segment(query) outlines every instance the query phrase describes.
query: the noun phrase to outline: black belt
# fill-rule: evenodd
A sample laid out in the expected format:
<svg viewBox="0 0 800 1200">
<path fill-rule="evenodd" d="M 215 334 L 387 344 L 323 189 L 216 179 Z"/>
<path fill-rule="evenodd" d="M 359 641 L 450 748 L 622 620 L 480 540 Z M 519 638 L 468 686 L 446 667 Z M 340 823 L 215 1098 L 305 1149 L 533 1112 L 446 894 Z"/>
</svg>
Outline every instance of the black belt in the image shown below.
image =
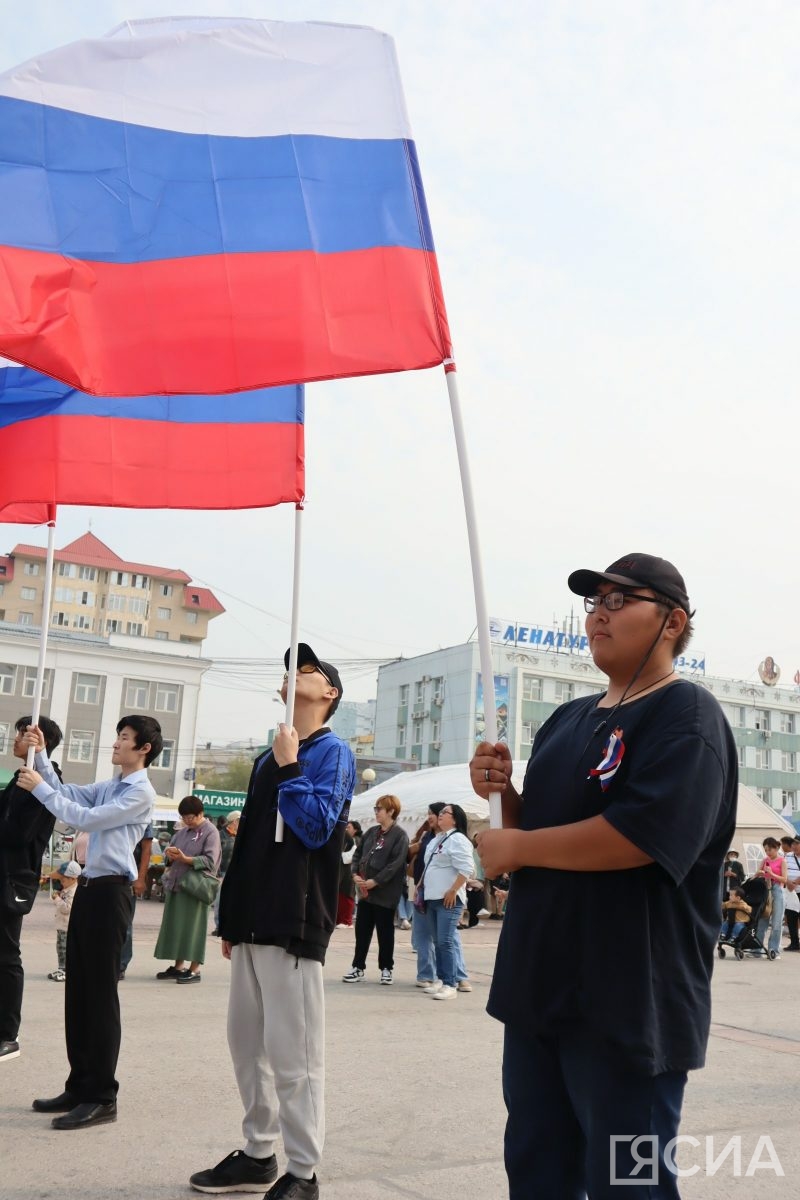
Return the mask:
<svg viewBox="0 0 800 1200">
<path fill-rule="evenodd" d="M 108 875 L 96 877 L 88 877 L 82 874 L 78 880 L 79 885 L 85 887 L 92 886 L 104 883 L 119 883 L 131 885 L 133 881 L 126 875 Z"/>
</svg>

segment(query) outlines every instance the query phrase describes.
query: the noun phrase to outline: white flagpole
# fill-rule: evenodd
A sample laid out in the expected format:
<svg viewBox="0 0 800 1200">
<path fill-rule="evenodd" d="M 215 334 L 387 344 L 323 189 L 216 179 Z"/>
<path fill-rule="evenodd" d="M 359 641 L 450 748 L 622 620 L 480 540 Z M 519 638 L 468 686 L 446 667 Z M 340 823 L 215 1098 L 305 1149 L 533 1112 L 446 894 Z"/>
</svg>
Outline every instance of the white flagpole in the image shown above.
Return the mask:
<svg viewBox="0 0 800 1200">
<path fill-rule="evenodd" d="M 43 587 L 42 612 L 39 651 L 32 715 L 32 724 L 37 726 L 40 715 L 44 683 L 46 654 L 49 628 L 54 556 L 55 522 L 55 507 L 51 520 L 47 522 L 48 536 L 45 577 Z M 32 769 L 34 765 L 35 747 L 29 747 L 26 762 L 27 767 Z"/>
<path fill-rule="evenodd" d="M 297 504 L 295 510 L 295 528 L 293 586 L 290 643 L 290 653 L 288 671 L 286 708 L 284 720 L 290 730 L 293 725 L 293 718 L 295 701 L 299 630 L 300 585 L 301 563 L 302 521 L 303 504 Z M 276 842 L 282 842 L 284 835 L 284 821 L 279 811 L 277 815 L 275 838 Z"/>
<path fill-rule="evenodd" d="M 493 744 L 497 742 L 497 722 L 493 667 L 481 556 L 473 492 L 454 362 L 448 359 L 444 364 L 460 471 L 469 544 L 475 601 L 485 720 L 485 740 Z M 489 797 L 489 816 L 491 828 L 502 828 L 502 806 L 500 793 L 492 793 Z"/>
</svg>

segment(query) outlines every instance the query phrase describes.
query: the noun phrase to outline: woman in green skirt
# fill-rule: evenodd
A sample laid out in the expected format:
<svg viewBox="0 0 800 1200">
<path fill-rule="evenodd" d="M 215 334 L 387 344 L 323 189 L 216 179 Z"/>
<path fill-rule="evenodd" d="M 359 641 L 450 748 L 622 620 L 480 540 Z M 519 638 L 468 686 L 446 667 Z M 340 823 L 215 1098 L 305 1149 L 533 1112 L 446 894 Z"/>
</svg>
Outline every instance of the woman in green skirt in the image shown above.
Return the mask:
<svg viewBox="0 0 800 1200">
<path fill-rule="evenodd" d="M 175 964 L 156 974 L 156 979 L 174 981 L 180 984 L 201 981 L 199 966 L 204 963 L 209 905 L 181 889 L 181 881 L 188 872 L 194 870 L 216 875 L 220 863 L 221 849 L 219 833 L 214 824 L 205 818 L 202 801 L 195 796 L 187 796 L 179 802 L 178 811 L 184 825 L 175 832 L 164 854 L 170 864 L 162 879 L 165 901 L 161 926 L 154 953 L 156 959 L 173 959 Z"/>
</svg>

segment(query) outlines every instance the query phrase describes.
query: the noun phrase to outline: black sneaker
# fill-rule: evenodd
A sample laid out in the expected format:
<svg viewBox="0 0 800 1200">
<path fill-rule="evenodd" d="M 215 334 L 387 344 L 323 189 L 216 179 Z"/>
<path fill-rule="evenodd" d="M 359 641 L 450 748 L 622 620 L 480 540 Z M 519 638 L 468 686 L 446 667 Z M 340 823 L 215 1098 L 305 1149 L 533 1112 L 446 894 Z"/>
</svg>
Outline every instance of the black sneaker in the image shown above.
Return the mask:
<svg viewBox="0 0 800 1200">
<path fill-rule="evenodd" d="M 182 972 L 177 969 L 173 964 L 167 969 L 156 974 L 156 979 L 161 980 L 175 980 Z"/>
<path fill-rule="evenodd" d="M 0 1060 L 9 1060 L 20 1056 L 20 1049 L 18 1041 L 5 1040 L 0 1042 Z"/>
<path fill-rule="evenodd" d="M 285 1173 L 264 1196 L 264 1200 L 319 1200 L 319 1186 L 315 1174 L 310 1181 L 301 1179 L 289 1173 Z"/>
<path fill-rule="evenodd" d="M 193 972 L 189 969 L 179 972 L 174 981 L 178 984 L 186 984 L 200 982 L 201 980 L 201 974 L 198 972 Z"/>
<path fill-rule="evenodd" d="M 198 1191 L 211 1194 L 219 1194 L 229 1192 L 260 1192 L 275 1180 L 278 1172 L 277 1161 L 274 1155 L 261 1159 L 253 1158 L 241 1150 L 235 1150 L 213 1168 L 193 1174 L 189 1181 L 191 1186 Z"/>
</svg>

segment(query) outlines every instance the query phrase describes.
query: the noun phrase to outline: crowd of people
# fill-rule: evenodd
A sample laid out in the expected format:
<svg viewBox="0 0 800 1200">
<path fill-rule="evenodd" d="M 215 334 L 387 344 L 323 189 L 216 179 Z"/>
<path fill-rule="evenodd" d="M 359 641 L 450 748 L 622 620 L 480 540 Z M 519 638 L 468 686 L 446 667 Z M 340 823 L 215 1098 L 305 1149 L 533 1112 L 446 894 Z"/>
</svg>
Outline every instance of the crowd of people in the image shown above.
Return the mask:
<svg viewBox="0 0 800 1200">
<path fill-rule="evenodd" d="M 322 971 L 333 930 L 355 923 L 353 961 L 344 983 L 363 984 L 374 934 L 380 985 L 395 983 L 395 927 L 410 925 L 418 988 L 437 1002 L 471 991 L 461 937 L 489 906 L 502 925 L 487 1011 L 504 1025 L 505 1162 L 511 1200 L 570 1200 L 607 1194 L 609 1141 L 620 1128 L 633 1135 L 615 1146 L 614 1174 L 631 1185 L 629 1195 L 674 1200 L 678 1186 L 662 1153 L 677 1133 L 688 1072 L 703 1065 L 710 1024 L 710 981 L 714 947 L 756 921 L 763 948 L 778 955 L 785 911 L 790 951 L 799 951 L 800 839 L 767 839 L 756 875 L 768 903 L 755 910 L 732 842 L 737 800 L 737 756 L 731 730 L 716 700 L 672 670 L 692 634 L 692 613 L 683 579 L 671 562 L 633 553 L 602 571 L 574 571 L 567 584 L 584 602 L 590 651 L 609 681 L 607 691 L 563 704 L 537 733 L 521 791 L 513 785 L 509 745 L 481 742 L 469 765 L 471 785 L 481 798 L 500 793 L 504 826 L 469 836 L 466 814 L 457 803 L 430 804 L 426 820 L 410 839 L 400 823 L 399 797 L 386 793 L 375 802 L 375 823 L 364 831 L 349 815 L 356 770 L 353 754 L 327 725 L 343 694 L 340 674 L 303 642 L 298 646 L 294 726 L 280 725 L 271 748 L 255 760 L 242 812 L 222 839 L 194 796 L 180 804 L 181 825 L 166 850 L 165 906 L 155 954 L 171 962 L 158 978 L 199 983 L 211 910 L 229 972 L 228 1044 L 243 1111 L 241 1147 L 189 1177 L 193 1189 L 210 1194 L 266 1189 L 265 1200 L 317 1200 L 325 1121 L 325 1006 Z M 0 1059 L 17 1056 L 23 980 L 19 948 L 22 918 L 33 902 L 41 857 L 55 817 L 89 834 L 84 861 L 62 864 L 54 907 L 60 979 L 65 985 L 65 1032 L 70 1071 L 61 1094 L 32 1102 L 61 1131 L 117 1120 L 120 983 L 136 894 L 145 886 L 154 795 L 146 769 L 162 748 L 160 726 L 150 717 L 129 714 L 118 722 L 111 780 L 80 786 L 64 783 L 50 759 L 62 736 L 53 722 L 19 719 L 14 754 L 35 753 L 33 768 L 22 766 L 0 802 Z M 631 1144 L 640 1134 L 655 1138 L 663 1173 L 657 1191 L 639 1183 Z M 280 1137 L 287 1164 L 280 1175 L 276 1152 Z"/>
</svg>

